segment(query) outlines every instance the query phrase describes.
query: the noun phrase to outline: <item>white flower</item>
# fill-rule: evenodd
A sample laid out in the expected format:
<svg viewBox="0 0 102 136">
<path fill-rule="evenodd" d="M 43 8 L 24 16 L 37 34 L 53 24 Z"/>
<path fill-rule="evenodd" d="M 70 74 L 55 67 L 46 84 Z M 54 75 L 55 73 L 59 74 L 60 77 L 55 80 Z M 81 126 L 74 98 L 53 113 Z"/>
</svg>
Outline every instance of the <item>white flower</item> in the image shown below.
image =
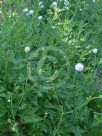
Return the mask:
<svg viewBox="0 0 102 136">
<path fill-rule="evenodd" d="M 30 47 L 25 47 L 24 52 L 25 50 L 25 54 L 26 53 L 30 52 Z"/>
<path fill-rule="evenodd" d="M 93 48 L 92 51 L 94 54 L 97 54 L 98 51 L 97 48 Z"/>
<path fill-rule="evenodd" d="M 24 13 L 28 12 L 28 8 L 26 8 L 24 9 L 23 10 Z"/>
<path fill-rule="evenodd" d="M 44 5 L 41 5 L 41 8 L 44 8 Z"/>
<path fill-rule="evenodd" d="M 11 123 L 11 119 L 8 119 L 8 123 Z"/>
<path fill-rule="evenodd" d="M 41 8 L 44 8 L 43 2 L 41 1 L 40 0 L 39 5 Z"/>
<path fill-rule="evenodd" d="M 11 128 L 14 133 L 16 131 L 16 127 L 14 126 Z"/>
<path fill-rule="evenodd" d="M 50 5 L 53 7 L 57 7 L 57 2 L 54 2 Z"/>
<path fill-rule="evenodd" d="M 76 71 L 81 72 L 84 70 L 84 65 L 81 63 L 79 63 L 75 65 L 75 67 Z"/>
<path fill-rule="evenodd" d="M 82 9 L 78 9 L 81 11 L 82 11 Z"/>
<path fill-rule="evenodd" d="M 96 2 L 96 0 L 93 0 L 93 2 Z"/>
<path fill-rule="evenodd" d="M 43 18 L 43 16 L 38 16 L 38 20 L 41 21 Z"/>
<path fill-rule="evenodd" d="M 10 98 L 9 100 L 8 98 L 8 102 L 11 102 Z"/>
<path fill-rule="evenodd" d="M 39 3 L 39 6 L 43 4 L 43 2 L 41 0 Z"/>
<path fill-rule="evenodd" d="M 35 10 L 30 10 L 29 13 L 31 15 L 33 15 L 34 11 Z"/>
</svg>

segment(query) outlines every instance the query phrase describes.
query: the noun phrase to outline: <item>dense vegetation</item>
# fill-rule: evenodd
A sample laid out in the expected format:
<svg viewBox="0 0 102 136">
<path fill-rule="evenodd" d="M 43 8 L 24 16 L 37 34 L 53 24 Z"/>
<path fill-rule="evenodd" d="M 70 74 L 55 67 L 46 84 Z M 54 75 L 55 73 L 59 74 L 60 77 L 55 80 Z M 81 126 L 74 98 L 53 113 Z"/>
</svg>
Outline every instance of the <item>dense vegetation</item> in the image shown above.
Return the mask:
<svg viewBox="0 0 102 136">
<path fill-rule="evenodd" d="M 102 75 L 102 0 L 59 0 L 55 1 L 51 0 L 45 0 L 41 1 L 35 0 L 5 0 L 4 2 L 0 1 L 0 136 L 102 136 L 102 81 L 101 83 Z"/>
</svg>

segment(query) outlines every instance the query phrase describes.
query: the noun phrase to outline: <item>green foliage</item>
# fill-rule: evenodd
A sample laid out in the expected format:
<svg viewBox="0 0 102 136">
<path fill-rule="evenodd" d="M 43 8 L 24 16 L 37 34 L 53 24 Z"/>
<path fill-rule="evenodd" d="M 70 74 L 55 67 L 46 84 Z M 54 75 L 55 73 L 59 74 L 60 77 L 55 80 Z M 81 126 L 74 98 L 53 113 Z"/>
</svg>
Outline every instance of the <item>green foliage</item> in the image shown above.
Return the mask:
<svg viewBox="0 0 102 136">
<path fill-rule="evenodd" d="M 30 0 L 5 0 L 0 5 L 0 77 L 0 136 L 102 136 L 102 88 L 98 86 L 100 85 L 102 76 L 101 72 L 102 66 L 102 54 L 101 50 L 102 38 L 102 15 L 101 17 L 102 9 L 102 1 L 100 0 L 92 1 L 94 0 L 61 0 L 57 0 L 57 5 L 51 5 L 54 1 L 42 0 L 44 1 Z M 75 67 L 77 63 L 83 63 L 84 69 L 80 72 L 76 71 Z M 24 11 L 25 7 L 29 10 L 34 10 L 34 12 Z M 92 52 L 94 48 L 98 49 L 97 53 Z"/>
</svg>

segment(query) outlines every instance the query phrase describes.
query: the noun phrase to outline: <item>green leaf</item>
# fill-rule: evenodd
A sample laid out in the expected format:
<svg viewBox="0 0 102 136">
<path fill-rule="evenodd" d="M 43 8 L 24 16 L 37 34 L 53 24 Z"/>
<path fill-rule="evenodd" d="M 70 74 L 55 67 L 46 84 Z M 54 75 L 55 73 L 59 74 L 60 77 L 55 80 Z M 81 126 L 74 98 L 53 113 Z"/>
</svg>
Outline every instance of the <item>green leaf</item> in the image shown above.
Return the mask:
<svg viewBox="0 0 102 136">
<path fill-rule="evenodd" d="M 35 114 L 31 115 L 24 115 L 23 118 L 24 122 L 27 123 L 33 123 L 41 121 L 43 119 L 41 117 Z"/>
</svg>

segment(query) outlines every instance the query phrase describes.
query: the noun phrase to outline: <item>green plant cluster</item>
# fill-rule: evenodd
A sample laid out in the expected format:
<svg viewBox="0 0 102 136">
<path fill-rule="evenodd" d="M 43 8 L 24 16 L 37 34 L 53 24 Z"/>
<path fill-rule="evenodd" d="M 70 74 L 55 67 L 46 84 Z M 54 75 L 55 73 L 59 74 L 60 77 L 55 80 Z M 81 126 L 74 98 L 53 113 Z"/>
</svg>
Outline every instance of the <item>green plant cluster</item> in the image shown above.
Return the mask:
<svg viewBox="0 0 102 136">
<path fill-rule="evenodd" d="M 2 2 L 0 0 L 0 136 L 102 136 L 102 88 L 101 84 L 102 74 L 101 75 L 102 67 L 102 0 L 59 0 L 55 1 L 51 0 L 6 0 Z M 84 67 L 78 71 L 75 64 L 79 64 Z"/>
</svg>

